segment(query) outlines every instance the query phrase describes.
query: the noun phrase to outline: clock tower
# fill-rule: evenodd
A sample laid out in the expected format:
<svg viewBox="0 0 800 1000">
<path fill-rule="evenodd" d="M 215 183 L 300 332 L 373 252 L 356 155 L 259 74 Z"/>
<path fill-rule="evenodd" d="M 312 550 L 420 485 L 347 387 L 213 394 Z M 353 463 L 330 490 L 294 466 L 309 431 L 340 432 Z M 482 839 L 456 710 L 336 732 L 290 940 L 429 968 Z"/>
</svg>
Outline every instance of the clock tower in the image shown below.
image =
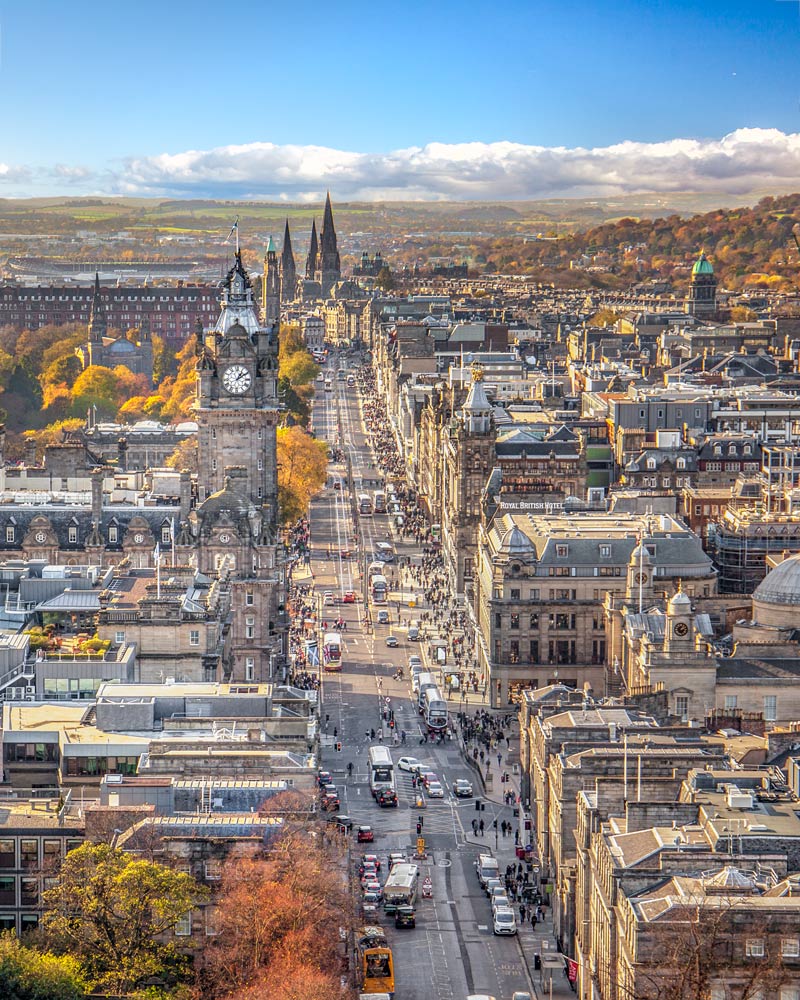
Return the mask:
<svg viewBox="0 0 800 1000">
<path fill-rule="evenodd" d="M 222 489 L 225 481 L 225 468 L 234 466 L 245 471 L 238 487 L 253 504 L 262 509 L 267 523 L 274 527 L 277 523 L 276 433 L 279 416 L 278 384 L 278 324 L 260 324 L 250 279 L 242 263 L 241 252 L 237 250 L 234 263 L 224 282 L 220 315 L 213 329 L 204 332 L 199 324 L 195 331 L 197 360 L 197 398 L 199 485 L 201 500 Z"/>
</svg>

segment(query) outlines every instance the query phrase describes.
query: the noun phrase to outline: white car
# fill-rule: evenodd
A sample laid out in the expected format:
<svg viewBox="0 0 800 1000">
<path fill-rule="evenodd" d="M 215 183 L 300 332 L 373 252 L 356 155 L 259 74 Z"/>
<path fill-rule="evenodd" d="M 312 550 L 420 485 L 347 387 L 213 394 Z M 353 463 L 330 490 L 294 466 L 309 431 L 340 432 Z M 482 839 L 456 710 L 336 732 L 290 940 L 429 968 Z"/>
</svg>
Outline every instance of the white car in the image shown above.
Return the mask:
<svg viewBox="0 0 800 1000">
<path fill-rule="evenodd" d="M 427 790 L 427 794 L 429 798 L 444 798 L 444 790 L 440 782 L 436 781 L 432 781 L 428 783 Z"/>
<path fill-rule="evenodd" d="M 327 606 L 334 605 L 335 602 L 333 592 L 329 591 L 325 591 L 323 597 L 323 605 Z"/>
<path fill-rule="evenodd" d="M 494 911 L 493 926 L 493 931 L 495 935 L 515 935 L 517 931 L 516 919 L 513 911 L 509 908 L 499 908 Z"/>
<path fill-rule="evenodd" d="M 416 773 L 423 769 L 428 765 L 423 765 L 418 759 L 412 756 L 402 756 L 397 760 L 397 765 L 400 770 Z"/>
<path fill-rule="evenodd" d="M 491 901 L 492 910 L 495 912 L 499 909 L 510 909 L 511 905 L 510 901 L 505 893 L 492 896 Z"/>
<path fill-rule="evenodd" d="M 412 669 L 416 666 L 422 667 L 422 660 L 420 656 L 416 655 L 412 655 L 409 657 L 408 664 L 409 668 Z"/>
</svg>

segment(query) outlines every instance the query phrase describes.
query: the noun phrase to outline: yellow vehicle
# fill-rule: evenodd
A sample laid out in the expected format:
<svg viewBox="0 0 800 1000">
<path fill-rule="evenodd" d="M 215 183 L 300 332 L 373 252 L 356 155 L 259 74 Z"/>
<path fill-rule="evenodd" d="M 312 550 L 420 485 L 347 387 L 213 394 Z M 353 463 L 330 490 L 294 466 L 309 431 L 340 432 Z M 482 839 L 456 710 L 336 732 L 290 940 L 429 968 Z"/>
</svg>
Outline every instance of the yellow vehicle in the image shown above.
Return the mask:
<svg viewBox="0 0 800 1000">
<path fill-rule="evenodd" d="M 357 939 L 357 951 L 361 994 L 368 995 L 382 994 L 394 998 L 394 973 L 392 952 L 389 946 L 383 928 L 376 926 L 368 926 L 361 929 Z"/>
</svg>

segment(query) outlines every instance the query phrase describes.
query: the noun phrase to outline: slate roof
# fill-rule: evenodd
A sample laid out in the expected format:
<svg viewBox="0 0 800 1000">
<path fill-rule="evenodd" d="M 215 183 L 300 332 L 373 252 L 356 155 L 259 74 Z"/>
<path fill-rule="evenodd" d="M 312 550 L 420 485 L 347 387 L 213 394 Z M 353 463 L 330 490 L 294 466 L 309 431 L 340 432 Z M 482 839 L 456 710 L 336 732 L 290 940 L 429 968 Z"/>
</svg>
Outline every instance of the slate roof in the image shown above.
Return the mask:
<svg viewBox="0 0 800 1000">
<path fill-rule="evenodd" d="M 731 657 L 717 658 L 717 679 L 739 681 L 748 679 L 761 680 L 789 680 L 796 682 L 800 675 L 800 657 L 794 658 L 775 658 L 763 659 Z"/>
<path fill-rule="evenodd" d="M 0 509 L 0 552 L 18 552 L 22 541 L 36 518 L 37 524 L 46 522 L 55 533 L 60 549 L 82 552 L 92 528 L 92 514 L 90 506 L 48 504 L 29 505 L 1 504 Z M 125 532 L 134 518 L 145 521 L 155 537 L 159 539 L 162 526 L 179 517 L 179 505 L 166 505 L 142 507 L 123 504 L 103 508 L 100 529 L 107 549 L 121 551 Z M 117 543 L 108 542 L 109 528 L 115 524 L 119 529 Z M 9 526 L 15 528 L 14 541 L 6 541 L 6 530 Z M 77 527 L 77 541 L 69 542 L 69 527 Z"/>
</svg>

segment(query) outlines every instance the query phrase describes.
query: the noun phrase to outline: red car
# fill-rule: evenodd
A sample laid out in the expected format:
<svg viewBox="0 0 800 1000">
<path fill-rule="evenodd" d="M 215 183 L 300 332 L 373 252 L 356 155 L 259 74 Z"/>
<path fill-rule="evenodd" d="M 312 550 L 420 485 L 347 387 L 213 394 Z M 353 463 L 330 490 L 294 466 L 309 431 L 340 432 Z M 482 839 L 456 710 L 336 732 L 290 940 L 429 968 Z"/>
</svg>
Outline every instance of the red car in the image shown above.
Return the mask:
<svg viewBox="0 0 800 1000">
<path fill-rule="evenodd" d="M 364 842 L 372 842 L 374 839 L 374 834 L 372 828 L 369 826 L 359 826 L 357 832 L 357 842 L 361 843 Z"/>
<path fill-rule="evenodd" d="M 343 598 L 343 604 L 352 604 L 356 603 L 356 595 L 354 591 L 345 591 Z"/>
</svg>

